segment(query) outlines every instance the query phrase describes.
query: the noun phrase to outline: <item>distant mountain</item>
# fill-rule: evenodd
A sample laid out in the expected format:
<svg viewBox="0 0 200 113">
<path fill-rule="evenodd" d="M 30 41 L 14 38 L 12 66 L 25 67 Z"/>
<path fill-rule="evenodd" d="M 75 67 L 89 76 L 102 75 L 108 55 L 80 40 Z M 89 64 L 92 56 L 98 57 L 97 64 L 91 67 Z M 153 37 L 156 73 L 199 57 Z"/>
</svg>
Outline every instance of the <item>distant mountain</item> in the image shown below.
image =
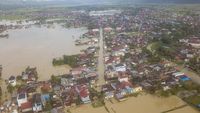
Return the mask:
<svg viewBox="0 0 200 113">
<path fill-rule="evenodd" d="M 19 3 L 28 2 L 26 3 L 30 2 L 28 3 L 35 2 L 52 2 L 56 3 L 57 1 L 57 3 L 61 2 L 70 3 L 85 3 L 83 4 L 88 3 L 86 4 L 91 3 L 101 3 L 99 2 L 108 3 L 119 3 L 123 2 L 123 3 L 127 2 L 132 3 L 200 3 L 200 0 L 0 0 L 0 3 Z"/>
<path fill-rule="evenodd" d="M 179 4 L 184 3 L 200 3 L 200 0 L 120 0 L 121 2 L 126 1 L 130 3 L 134 3 L 132 2 L 139 3 L 181 3 Z"/>
<path fill-rule="evenodd" d="M 130 4 L 147 3 L 176 3 L 178 4 L 193 3 L 191 4 L 196 3 L 200 3 L 200 0 L 0 0 L 0 4 L 7 5 L 23 5 L 21 6 L 26 5 L 26 6 L 29 5 L 66 5 L 70 6 L 77 5 L 91 5 L 98 4 L 96 5 L 100 4 L 102 5 L 113 4 Z"/>
</svg>

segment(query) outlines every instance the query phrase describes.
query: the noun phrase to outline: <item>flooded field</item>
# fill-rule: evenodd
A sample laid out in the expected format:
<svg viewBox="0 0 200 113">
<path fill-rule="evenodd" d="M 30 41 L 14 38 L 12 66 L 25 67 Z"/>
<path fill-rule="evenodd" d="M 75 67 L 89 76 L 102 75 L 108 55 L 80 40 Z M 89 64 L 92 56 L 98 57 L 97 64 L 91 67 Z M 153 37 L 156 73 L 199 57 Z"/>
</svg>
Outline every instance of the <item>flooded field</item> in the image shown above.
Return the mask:
<svg viewBox="0 0 200 113">
<path fill-rule="evenodd" d="M 36 67 L 38 71 L 40 80 L 45 80 L 49 78 L 52 74 L 56 75 L 65 73 L 69 71 L 69 67 L 67 66 L 57 67 L 53 67 L 52 64 L 52 59 L 58 57 L 60 57 L 65 54 L 69 55 L 72 54 L 76 54 L 80 52 L 80 50 L 85 48 L 87 47 L 78 47 L 74 45 L 74 40 L 75 40 L 80 37 L 79 36 L 87 31 L 85 28 L 79 28 L 65 29 L 58 25 L 54 25 L 56 26 L 52 28 L 40 27 L 33 27 L 26 29 L 25 28 L 21 29 L 10 30 L 8 31 L 9 37 L 8 39 L 0 39 L 0 63 L 3 67 L 3 73 L 2 77 L 6 79 L 10 76 L 13 75 L 19 75 L 27 66 Z"/>
<path fill-rule="evenodd" d="M 80 113 L 78 112 L 85 113 L 109 113 L 107 112 L 114 113 L 161 113 L 168 110 L 175 108 L 173 107 L 178 107 L 186 104 L 182 101 L 182 100 L 175 96 L 172 96 L 168 98 L 160 98 L 155 96 L 149 95 L 141 95 L 137 97 L 131 97 L 127 100 L 123 102 L 114 102 L 114 104 L 108 101 L 106 103 L 106 107 L 107 107 L 109 111 L 107 111 L 104 107 L 96 108 L 91 107 L 93 106 L 86 105 L 83 107 L 78 108 L 74 110 L 71 110 L 72 113 Z M 170 113 L 200 113 L 188 105 L 187 107 L 182 108 L 169 112 Z"/>
</svg>

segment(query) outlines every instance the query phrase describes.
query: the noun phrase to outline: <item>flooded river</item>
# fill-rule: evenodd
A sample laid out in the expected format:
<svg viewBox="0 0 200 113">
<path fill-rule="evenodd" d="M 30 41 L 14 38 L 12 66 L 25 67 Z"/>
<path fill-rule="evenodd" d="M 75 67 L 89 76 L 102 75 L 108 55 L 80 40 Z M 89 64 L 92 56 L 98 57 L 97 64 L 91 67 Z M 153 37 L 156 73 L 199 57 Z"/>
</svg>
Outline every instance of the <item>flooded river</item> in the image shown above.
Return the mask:
<svg viewBox="0 0 200 113">
<path fill-rule="evenodd" d="M 8 39 L 0 39 L 0 63 L 3 67 L 3 73 L 2 77 L 5 79 L 12 75 L 19 75 L 27 66 L 36 67 L 38 71 L 40 80 L 45 80 L 49 78 L 52 74 L 56 75 L 65 73 L 69 71 L 69 67 L 65 66 L 61 67 L 53 67 L 52 64 L 52 59 L 55 58 L 60 57 L 65 54 L 69 55 L 72 54 L 76 54 L 80 52 L 80 50 L 85 48 L 87 47 L 78 47 L 74 45 L 74 40 L 75 40 L 80 37 L 79 36 L 87 31 L 85 28 L 75 28 L 69 29 L 63 28 L 58 25 L 54 25 L 56 26 L 52 28 L 40 27 L 41 28 L 32 26 L 31 28 L 25 29 L 20 29 L 10 30 L 8 31 L 9 37 Z"/>
</svg>

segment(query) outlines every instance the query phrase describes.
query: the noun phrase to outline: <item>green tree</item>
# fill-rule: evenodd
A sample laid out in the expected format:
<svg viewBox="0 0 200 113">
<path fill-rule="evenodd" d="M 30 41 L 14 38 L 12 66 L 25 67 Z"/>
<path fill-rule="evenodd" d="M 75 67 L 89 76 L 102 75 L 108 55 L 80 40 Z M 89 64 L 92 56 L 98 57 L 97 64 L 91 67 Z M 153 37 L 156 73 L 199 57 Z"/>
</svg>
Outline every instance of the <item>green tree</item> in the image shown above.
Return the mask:
<svg viewBox="0 0 200 113">
<path fill-rule="evenodd" d="M 196 57 L 193 58 L 189 60 L 189 64 L 188 62 L 190 68 L 194 71 L 200 74 L 200 58 L 196 56 Z"/>
<path fill-rule="evenodd" d="M 51 77 L 51 82 L 57 84 L 61 83 L 60 82 L 60 78 L 57 77 L 53 75 Z"/>
<path fill-rule="evenodd" d="M 52 105 L 51 101 L 47 101 L 45 106 L 44 107 L 44 111 L 50 111 L 52 109 Z"/>
<path fill-rule="evenodd" d="M 0 86 L 0 100 L 2 96 L 2 88 Z"/>
<path fill-rule="evenodd" d="M 7 87 L 7 89 L 9 93 L 13 93 L 14 89 L 15 91 L 15 87 L 13 87 L 10 83 Z"/>
</svg>

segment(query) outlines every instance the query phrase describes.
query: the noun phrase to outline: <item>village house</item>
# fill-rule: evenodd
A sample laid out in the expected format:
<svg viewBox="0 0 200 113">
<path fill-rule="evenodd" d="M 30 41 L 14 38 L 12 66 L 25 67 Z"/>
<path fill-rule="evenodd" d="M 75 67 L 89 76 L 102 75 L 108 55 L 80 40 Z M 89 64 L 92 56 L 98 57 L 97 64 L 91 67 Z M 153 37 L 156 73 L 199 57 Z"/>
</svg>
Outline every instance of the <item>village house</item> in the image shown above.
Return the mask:
<svg viewBox="0 0 200 113">
<path fill-rule="evenodd" d="M 112 88 L 115 90 L 115 97 L 118 101 L 122 101 L 126 99 L 126 97 L 125 99 L 126 95 L 133 94 L 134 92 L 134 90 L 132 84 L 129 82 L 122 81 L 124 82 L 111 83 Z"/>
<path fill-rule="evenodd" d="M 108 65 L 119 64 L 121 61 L 120 57 L 116 56 L 112 56 L 114 57 L 109 57 L 106 61 L 105 59 L 105 64 Z"/>
<path fill-rule="evenodd" d="M 124 72 L 125 73 L 119 72 L 117 73 L 119 73 L 118 76 L 118 81 L 121 82 L 128 82 L 129 80 L 129 75 L 128 74 Z"/>
<path fill-rule="evenodd" d="M 88 89 L 86 85 L 77 85 L 75 88 L 77 93 L 78 93 L 80 97 L 82 102 L 85 104 L 90 103 L 91 102 L 89 94 L 90 94 Z"/>
<path fill-rule="evenodd" d="M 134 90 L 132 84 L 129 82 L 123 81 L 124 82 L 120 82 L 118 85 L 117 83 L 117 89 L 120 93 L 121 92 L 122 95 L 125 95 L 129 94 L 134 93 Z"/>
<path fill-rule="evenodd" d="M 63 101 L 65 106 L 75 106 L 78 98 L 78 93 L 76 92 L 75 87 L 70 87 L 72 88 L 66 89 L 66 90 L 62 92 L 61 97 Z"/>
<path fill-rule="evenodd" d="M 111 83 L 112 88 L 118 93 L 115 94 L 119 94 L 120 92 L 120 95 L 125 96 L 129 94 L 135 93 L 134 92 L 134 90 L 132 84 L 130 82 L 126 82 L 125 81 L 121 82 Z"/>
<path fill-rule="evenodd" d="M 41 90 L 43 93 L 52 91 L 52 86 L 50 82 L 43 82 L 41 85 Z"/>
<path fill-rule="evenodd" d="M 85 70 L 84 69 L 83 67 L 76 67 L 78 68 L 74 68 L 70 71 L 73 76 L 83 74 L 81 73 Z"/>
<path fill-rule="evenodd" d="M 119 32 L 123 31 L 122 30 L 122 27 L 116 27 L 116 31 Z"/>
<path fill-rule="evenodd" d="M 63 87 L 59 84 L 55 84 L 53 85 L 52 86 L 53 92 L 58 95 L 61 93 Z"/>
<path fill-rule="evenodd" d="M 37 85 L 33 84 L 29 84 L 25 85 L 17 89 L 19 90 L 17 90 L 19 95 L 20 94 L 23 93 L 21 94 L 26 93 L 26 95 L 31 95 L 35 93 L 36 91 Z"/>
<path fill-rule="evenodd" d="M 118 72 L 110 70 L 111 71 L 106 71 L 105 74 L 105 79 L 108 80 L 117 80 L 118 78 Z"/>
<path fill-rule="evenodd" d="M 153 85 L 147 81 L 143 81 L 139 84 L 143 87 L 142 88 L 147 90 L 153 87 Z"/>
<path fill-rule="evenodd" d="M 124 56 L 125 54 L 125 52 L 123 51 L 113 51 L 112 54 L 114 56 Z"/>
<path fill-rule="evenodd" d="M 99 29 L 92 29 L 92 32 L 99 32 Z"/>
<path fill-rule="evenodd" d="M 127 45 L 126 44 L 124 45 L 120 44 L 120 45 L 115 46 L 111 49 L 114 51 L 119 51 L 126 52 L 127 50 Z"/>
<path fill-rule="evenodd" d="M 192 37 L 191 39 L 190 37 L 187 43 L 192 46 L 196 48 L 200 48 L 200 38 L 196 37 Z"/>
<path fill-rule="evenodd" d="M 98 74 L 95 72 L 90 72 L 85 75 L 85 76 L 89 81 L 90 86 L 93 87 L 98 79 Z"/>
<path fill-rule="evenodd" d="M 116 93 L 115 96 L 115 98 L 119 101 L 125 101 L 127 99 L 124 95 L 119 92 L 120 93 Z"/>
<path fill-rule="evenodd" d="M 101 91 L 104 92 L 105 98 L 105 99 L 109 99 L 114 97 L 114 90 L 111 85 L 112 84 L 104 84 L 102 87 Z"/>
<path fill-rule="evenodd" d="M 144 89 L 139 85 L 133 85 L 133 89 L 134 91 L 132 92 L 136 93 L 140 92 Z"/>
<path fill-rule="evenodd" d="M 200 48 L 200 38 L 198 37 L 193 37 L 195 36 L 188 38 L 184 39 L 180 39 L 179 42 L 184 43 L 188 45 L 190 45 L 195 48 Z"/>
<path fill-rule="evenodd" d="M 88 79 L 91 80 L 95 80 L 98 76 L 98 75 L 95 71 L 91 71 L 89 72 L 84 76 Z"/>
<path fill-rule="evenodd" d="M 8 83 L 12 85 L 12 86 L 16 86 L 17 83 L 16 78 L 15 76 L 11 76 L 8 80 Z"/>
<path fill-rule="evenodd" d="M 24 92 L 20 93 L 17 95 L 17 103 L 20 108 L 22 104 L 28 102 L 28 100 L 27 93 L 22 93 Z"/>
<path fill-rule="evenodd" d="M 108 32 L 110 32 L 114 29 L 110 27 L 107 27 L 103 29 L 105 30 L 103 31 Z"/>
<path fill-rule="evenodd" d="M 34 112 L 39 112 L 43 110 L 43 107 L 41 98 L 41 94 L 37 93 L 33 95 L 33 97 L 32 101 L 33 99 L 32 104 L 32 108 Z"/>
<path fill-rule="evenodd" d="M 125 54 L 126 51 L 127 53 L 127 45 L 123 45 L 121 44 L 116 46 L 115 46 L 111 48 L 112 52 L 112 56 L 124 56 Z"/>
<path fill-rule="evenodd" d="M 78 85 L 83 84 L 89 86 L 90 82 L 90 80 L 84 77 L 85 78 L 81 78 L 76 80 L 77 84 Z"/>
<path fill-rule="evenodd" d="M 37 79 L 37 75 L 38 77 L 36 68 L 33 68 L 27 67 L 25 71 L 21 73 L 23 74 L 20 76 L 22 76 L 22 80 L 26 81 L 28 83 L 35 82 Z"/>
<path fill-rule="evenodd" d="M 50 94 L 48 93 L 44 93 L 46 94 L 41 94 L 41 97 L 42 105 L 45 107 L 48 101 L 49 103 L 50 99 Z"/>
<path fill-rule="evenodd" d="M 74 81 L 72 76 L 70 75 L 66 76 L 68 77 L 62 77 L 61 80 L 61 85 L 65 87 L 69 87 L 74 85 L 75 83 L 76 85 L 75 81 Z"/>
<path fill-rule="evenodd" d="M 21 104 L 20 109 L 21 112 L 24 113 L 32 113 L 33 112 L 32 107 L 32 103 L 27 101 L 27 102 Z"/>
<path fill-rule="evenodd" d="M 87 54 L 94 54 L 92 53 L 96 52 L 96 47 L 95 46 L 91 46 L 87 48 L 86 51 Z"/>
<path fill-rule="evenodd" d="M 114 70 L 118 72 L 125 72 L 126 70 L 126 65 L 124 64 L 118 64 L 114 66 Z"/>
<path fill-rule="evenodd" d="M 61 98 L 56 95 L 52 95 L 51 99 L 52 105 L 53 108 L 58 109 L 64 108 L 63 107 L 63 103 L 61 99 Z"/>
</svg>

